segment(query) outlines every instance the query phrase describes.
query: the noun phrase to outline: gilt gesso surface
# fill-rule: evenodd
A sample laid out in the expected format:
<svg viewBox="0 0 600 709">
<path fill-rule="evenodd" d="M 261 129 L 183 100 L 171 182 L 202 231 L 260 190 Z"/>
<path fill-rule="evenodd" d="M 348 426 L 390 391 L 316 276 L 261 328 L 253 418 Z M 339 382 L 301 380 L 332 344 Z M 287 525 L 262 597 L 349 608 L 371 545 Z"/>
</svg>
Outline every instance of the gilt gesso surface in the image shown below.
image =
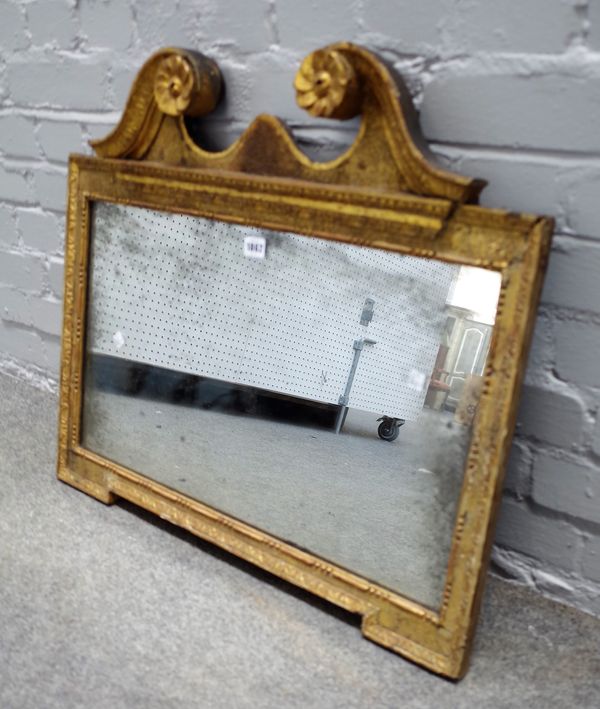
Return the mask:
<svg viewBox="0 0 600 709">
<path fill-rule="evenodd" d="M 413 136 L 415 122 L 406 91 L 372 52 L 344 41 L 313 52 L 302 65 L 296 83 L 297 99 L 312 115 L 346 118 L 360 114 L 361 127 L 348 151 L 328 163 L 310 161 L 278 118 L 262 114 L 227 150 L 213 152 L 200 146 L 210 145 L 210 121 L 197 120 L 213 111 L 220 99 L 222 79 L 217 63 L 194 51 L 166 48 L 152 55 L 138 73 L 120 122 L 109 136 L 93 143 L 97 157 L 70 157 L 58 466 L 58 478 L 109 504 L 121 497 L 284 579 L 362 617 L 362 635 L 445 676 L 460 677 L 465 673 L 481 598 L 503 470 L 516 417 L 519 390 L 552 231 L 551 219 L 480 208 L 475 203 L 484 182 L 450 173 L 432 163 Z M 158 368 L 163 379 L 150 376 L 135 398 L 95 385 L 94 368 L 103 356 L 112 368 L 126 360 L 87 352 L 90 284 L 91 205 L 99 200 L 308 235 L 342 243 L 379 248 L 409 256 L 494 270 L 503 280 L 478 406 L 470 400 L 466 413 L 474 418 L 465 462 L 455 466 L 441 435 L 424 435 L 420 442 L 409 421 L 396 442 L 374 441 L 371 417 L 366 438 L 388 457 L 403 449 L 402 464 L 410 461 L 406 442 L 430 456 L 439 442 L 445 455 L 433 457 L 449 466 L 452 474 L 437 476 L 458 498 L 454 518 L 430 575 L 438 575 L 442 603 L 414 602 L 420 591 L 392 591 L 366 570 L 355 572 L 342 556 L 315 553 L 289 537 L 295 528 L 286 526 L 286 500 L 272 499 L 268 506 L 285 524 L 275 534 L 187 488 L 190 479 L 176 470 L 186 449 L 176 449 L 189 435 L 206 434 L 206 445 L 193 462 L 215 460 L 214 493 L 227 493 L 227 471 L 237 453 L 230 436 L 243 434 L 244 426 L 217 426 L 220 441 L 210 434 L 222 412 L 204 410 L 193 401 L 174 403 L 172 425 L 165 425 L 165 407 L 154 405 L 165 375 L 187 378 L 193 375 Z M 303 426 L 286 426 L 286 432 L 306 432 L 311 449 L 283 445 L 282 426 L 265 427 L 265 445 L 276 457 L 282 449 L 295 456 L 293 463 L 320 469 L 328 492 L 319 499 L 350 499 L 349 476 L 334 468 L 345 460 L 330 447 L 326 461 L 314 457 L 327 448 Z M 386 497 L 363 489 L 349 514 L 353 534 L 370 536 L 369 516 Z M 138 407 L 145 398 L 153 444 L 145 448 L 134 440 L 143 418 L 123 404 Z M 379 473 L 382 480 L 398 469 L 369 457 L 359 484 Z M 348 432 L 360 426 L 351 408 L 341 436 L 326 432 L 340 446 L 361 440 Z M 393 546 L 382 539 L 368 561 L 375 565 L 395 549 L 410 549 L 395 534 Z M 136 362 L 121 382 L 134 392 L 138 386 L 136 370 L 148 366 Z M 416 551 L 403 566 L 413 574 L 424 560 Z M 235 492 L 241 500 L 247 490 L 260 497 L 260 487 L 247 482 Z M 299 505 L 293 514 L 308 528 L 312 522 Z M 426 515 L 420 517 L 425 541 L 433 536 Z M 108 452 L 101 445 L 126 442 L 130 448 Z M 280 458 L 280 471 L 299 469 Z M 245 470 L 264 471 L 249 459 Z M 410 523 L 410 516 L 396 511 L 396 519 Z M 263 419 L 244 417 L 243 422 L 265 423 Z M 338 532 L 337 539 L 346 544 L 350 536 Z M 395 491 L 409 491 L 394 479 Z M 420 461 L 430 471 L 436 466 Z"/>
</svg>

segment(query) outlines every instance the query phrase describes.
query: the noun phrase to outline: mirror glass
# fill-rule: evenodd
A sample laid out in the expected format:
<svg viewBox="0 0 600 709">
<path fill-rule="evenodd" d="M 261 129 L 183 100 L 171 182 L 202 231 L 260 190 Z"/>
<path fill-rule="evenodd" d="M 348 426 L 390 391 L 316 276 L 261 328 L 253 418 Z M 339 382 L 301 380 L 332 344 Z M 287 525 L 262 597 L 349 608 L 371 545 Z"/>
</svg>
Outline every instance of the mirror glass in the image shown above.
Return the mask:
<svg viewBox="0 0 600 709">
<path fill-rule="evenodd" d="M 317 238 L 97 201 L 93 206 L 82 437 L 84 447 L 273 535 L 434 609 L 440 605 L 466 456 L 494 324 L 500 281 L 500 273 Z"/>
</svg>

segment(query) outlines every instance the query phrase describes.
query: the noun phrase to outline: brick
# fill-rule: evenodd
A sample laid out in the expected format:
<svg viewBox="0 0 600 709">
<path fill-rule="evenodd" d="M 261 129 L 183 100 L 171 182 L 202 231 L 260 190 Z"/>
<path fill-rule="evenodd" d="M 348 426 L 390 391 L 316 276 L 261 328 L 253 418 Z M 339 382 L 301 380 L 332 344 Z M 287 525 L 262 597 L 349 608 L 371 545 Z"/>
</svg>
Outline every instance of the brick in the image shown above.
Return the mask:
<svg viewBox="0 0 600 709">
<path fill-rule="evenodd" d="M 5 78 L 6 74 L 6 64 L 2 61 L 2 56 L 0 53 L 0 105 L 5 105 L 9 100 L 10 102 L 9 91 Z"/>
<path fill-rule="evenodd" d="M 495 0 L 491 3 L 486 0 L 477 0 L 477 2 L 457 3 L 456 6 L 460 13 L 460 20 L 454 23 L 448 31 L 456 48 L 465 48 L 471 51 L 496 51 L 533 53 L 557 53 L 565 49 L 572 35 L 580 29 L 580 22 L 571 2 L 563 0 L 530 0 L 520 5 L 517 22 L 514 15 L 514 0 Z"/>
<path fill-rule="evenodd" d="M 533 569 L 532 574 L 534 581 L 535 587 L 545 595 L 549 595 L 552 597 L 565 599 L 568 604 L 569 597 L 573 598 L 573 587 L 569 577 L 565 577 L 559 573 L 551 573 L 543 571 L 539 569 Z"/>
<path fill-rule="evenodd" d="M 218 39 L 220 45 L 227 44 L 242 52 L 258 52 L 266 50 L 271 43 L 271 36 L 268 19 L 268 12 L 269 4 L 267 0 L 220 0 L 214 6 L 214 11 L 199 14 L 198 27 L 200 33 L 210 41 Z M 277 1 L 277 16 L 281 27 L 282 0 Z M 305 3 L 296 3 L 296 16 L 302 15 Z M 288 45 L 282 38 L 282 44 L 287 47 L 292 45 Z"/>
<path fill-rule="evenodd" d="M 21 292 L 11 288 L 0 288 L 0 316 L 3 320 L 18 324 L 30 326 L 32 322 L 30 301 L 27 295 Z"/>
<path fill-rule="evenodd" d="M 31 298 L 31 323 L 36 329 L 55 336 L 60 336 L 62 331 L 62 302 L 45 298 Z"/>
<path fill-rule="evenodd" d="M 124 108 L 136 75 L 136 70 L 132 68 L 121 68 L 113 71 L 113 76 L 112 83 L 115 96 L 115 106 L 120 109 Z M 110 131 L 104 126 L 98 126 L 103 132 L 94 137 L 103 137 Z"/>
<path fill-rule="evenodd" d="M 0 351 L 19 360 L 34 364 L 45 369 L 47 365 L 47 360 L 40 335 L 30 330 L 26 330 L 20 327 L 10 325 L 0 321 Z"/>
<path fill-rule="evenodd" d="M 545 378 L 545 374 L 553 370 L 555 362 L 555 347 L 552 326 L 549 318 L 538 316 L 536 321 L 531 345 L 528 357 L 525 381 L 534 385 L 537 380 Z"/>
<path fill-rule="evenodd" d="M 505 498 L 502 503 L 495 542 L 502 547 L 510 549 L 544 561 L 566 570 L 572 570 L 574 566 L 574 554 L 577 544 L 577 535 L 574 529 L 567 523 L 561 520 L 551 519 L 535 513 L 524 504 Z"/>
<path fill-rule="evenodd" d="M 0 165 L 0 200 L 6 200 L 25 204 L 33 202 L 32 192 L 23 173 L 16 171 L 9 171 Z"/>
<path fill-rule="evenodd" d="M 427 50 L 452 52 L 485 51 L 496 51 L 534 53 L 559 52 L 565 47 L 570 35 L 578 29 L 579 24 L 571 3 L 560 0 L 529 0 L 519 8 L 518 21 L 515 21 L 513 0 L 473 0 L 463 3 L 434 0 L 417 3 L 407 0 L 396 0 L 393 4 L 386 0 L 364 0 L 364 24 L 367 32 L 375 32 L 381 35 L 378 44 L 394 43 L 403 51 L 421 52 Z"/>
<path fill-rule="evenodd" d="M 526 495 L 530 484 L 531 454 L 523 443 L 515 440 L 512 445 L 506 469 L 504 484 L 504 489 L 509 490 L 520 499 Z"/>
<path fill-rule="evenodd" d="M 313 130 L 315 126 L 294 126 L 294 137 L 301 150 L 311 159 L 317 162 L 325 162 L 333 160 L 343 154 L 355 140 L 360 124 L 358 119 L 352 119 L 338 125 L 330 121 L 329 127 L 319 125 L 317 130 Z"/>
<path fill-rule="evenodd" d="M 113 50 L 124 50 L 130 45 L 132 37 L 133 17 L 129 4 L 120 0 L 88 0 L 80 5 L 81 30 L 82 34 L 87 36 L 89 44 L 95 47 L 107 47 Z M 157 15 L 161 14 L 159 9 L 153 4 L 153 10 Z"/>
<path fill-rule="evenodd" d="M 488 145 L 518 148 L 555 149 L 581 151 L 600 151 L 600 78 L 587 78 L 579 80 L 566 76 L 522 75 L 455 75 L 441 74 L 426 86 L 421 109 L 421 124 L 425 135 L 431 140 L 445 142 L 459 142 L 468 145 Z"/>
<path fill-rule="evenodd" d="M 592 448 L 595 453 L 600 456 L 600 410 L 596 415 L 596 420 L 595 425 L 592 436 Z"/>
<path fill-rule="evenodd" d="M 337 3 L 324 3 L 317 0 L 310 0 L 300 3 L 290 0 L 277 0 L 276 7 L 276 15 L 277 25 L 280 41 L 283 46 L 299 50 L 304 54 L 325 45 L 345 39 L 350 40 L 356 36 L 360 28 L 359 19 L 356 9 L 357 2 L 348 2 L 348 6 L 342 11 Z M 307 31 L 310 27 L 310 43 L 307 42 Z M 401 15 L 394 9 L 395 20 Z M 371 13 L 367 10 L 366 17 L 371 17 Z M 395 7 L 387 4 L 387 9 Z"/>
<path fill-rule="evenodd" d="M 67 0 L 35 0 L 27 5 L 28 24 L 34 46 L 48 45 L 60 48 L 67 48 L 72 46 L 76 37 L 76 31 L 75 16 L 72 3 Z"/>
<path fill-rule="evenodd" d="M 48 253 L 54 252 L 60 249 L 63 241 L 63 229 L 60 220 L 53 214 L 36 210 L 17 209 L 17 219 L 18 229 L 24 244 L 30 248 Z"/>
<path fill-rule="evenodd" d="M 45 362 L 44 369 L 54 376 L 58 375 L 60 368 L 61 346 L 61 342 L 60 338 L 52 336 L 42 336 L 43 353 Z"/>
<path fill-rule="evenodd" d="M 403 52 L 425 52 L 430 48 L 440 46 L 441 38 L 438 22 L 445 26 L 448 22 L 451 15 L 446 0 L 431 0 L 427 2 L 415 3 L 408 0 L 396 0 L 393 4 L 383 0 L 364 0 L 363 18 L 365 30 L 368 34 L 375 33 L 380 36 L 377 45 L 385 46 L 387 38 L 393 38 L 392 42 Z M 431 21 L 435 17 L 437 21 Z"/>
<path fill-rule="evenodd" d="M 274 53 L 253 56 L 248 63 L 251 77 L 247 90 L 249 101 L 247 117 L 249 120 L 259 113 L 270 113 L 289 120 L 306 123 L 308 119 L 308 114 L 296 105 L 293 83 L 298 66 L 298 62 L 285 56 Z"/>
<path fill-rule="evenodd" d="M 587 42 L 590 47 L 596 50 L 600 50 L 600 5 L 596 2 L 589 2 L 588 5 L 589 33 L 588 31 Z"/>
<path fill-rule="evenodd" d="M 71 123 L 45 122 L 40 125 L 37 135 L 46 157 L 50 160 L 67 163 L 70 152 L 81 152 L 83 147 L 81 127 L 77 124 Z"/>
<path fill-rule="evenodd" d="M 596 523 L 600 523 L 600 469 L 581 465 L 571 462 L 558 459 L 548 454 L 541 453 L 534 461 L 532 495 L 533 499 L 536 503 L 545 507 Z"/>
<path fill-rule="evenodd" d="M 555 238 L 542 294 L 542 302 L 568 308 L 600 313 L 600 294 L 598 282 L 598 273 L 600 273 L 600 244 L 579 241 L 565 237 Z"/>
<path fill-rule="evenodd" d="M 40 152 L 34 136 L 34 121 L 20 116 L 4 116 L 0 118 L 0 150 L 9 156 L 38 158 Z"/>
<path fill-rule="evenodd" d="M 569 447 L 580 442 L 581 438 L 584 419 L 584 408 L 582 402 L 573 395 L 539 387 L 525 385 L 522 390 L 521 401 L 517 422 L 517 431 L 522 435 L 530 436 L 556 446 Z"/>
<path fill-rule="evenodd" d="M 38 171 L 34 172 L 34 181 L 36 194 L 40 205 L 44 208 L 59 211 L 65 210 L 67 197 L 67 181 L 66 174 L 62 173 L 49 173 Z"/>
<path fill-rule="evenodd" d="M 167 46 L 196 48 L 201 46 L 200 41 L 205 40 L 207 44 L 219 39 L 215 37 L 209 37 L 200 31 L 201 24 L 205 16 L 215 11 L 214 5 L 210 2 L 199 0 L 180 0 L 178 4 L 172 3 L 161 7 L 159 13 L 153 3 L 145 2 L 136 4 L 136 21 L 138 33 L 143 46 L 157 48 Z"/>
<path fill-rule="evenodd" d="M 112 131 L 115 126 L 114 123 L 91 123 L 84 126 L 91 140 L 104 138 Z M 92 150 L 87 143 L 85 147 L 86 148 L 85 152 L 89 154 Z"/>
<path fill-rule="evenodd" d="M 48 276 L 50 286 L 55 296 L 60 299 L 62 296 L 64 288 L 64 262 L 52 258 L 49 265 Z"/>
<path fill-rule="evenodd" d="M 0 288 L 0 318 L 6 322 L 27 327 L 32 327 L 49 336 L 59 338 L 62 332 L 62 303 L 56 300 L 30 296 L 13 289 Z"/>
<path fill-rule="evenodd" d="M 559 181 L 561 169 L 558 165 L 546 162 L 526 162 L 513 153 L 508 160 L 501 157 L 488 158 L 460 150 L 463 155 L 452 168 L 462 174 L 487 180 L 488 184 L 482 192 L 480 203 L 484 206 L 528 213 L 543 214 L 556 217 L 560 215 L 560 205 L 563 193 L 563 188 Z"/>
<path fill-rule="evenodd" d="M 600 535 L 588 540 L 584 548 L 582 566 L 583 575 L 588 579 L 600 583 Z"/>
<path fill-rule="evenodd" d="M 43 284 L 43 271 L 42 262 L 37 258 L 33 256 L 7 253 L 0 253 L 0 284 L 14 287 L 29 291 L 41 291 Z"/>
<path fill-rule="evenodd" d="M 600 326 L 591 323 L 568 321 L 559 321 L 554 324 L 556 347 L 556 370 L 561 378 L 585 387 L 600 386 L 600 368 L 598 364 L 597 354 L 600 350 Z"/>
<path fill-rule="evenodd" d="M 22 9 L 14 3 L 7 0 L 0 0 L 0 53 L 9 52 L 20 49 L 25 49 L 28 45 L 28 41 L 25 35 L 25 18 Z"/>
<path fill-rule="evenodd" d="M 256 76 L 257 67 L 240 66 L 228 60 L 219 60 L 219 66 L 226 89 L 216 109 L 210 116 L 211 120 L 218 120 L 224 117 L 228 119 L 233 118 L 246 124 L 255 118 L 257 113 L 270 112 L 270 108 L 258 108 L 259 99 L 254 94 L 255 88 L 252 83 Z"/>
<path fill-rule="evenodd" d="M 93 58 L 75 58 L 55 57 L 50 61 L 37 61 L 30 59 L 9 65 L 7 69 L 8 83 L 12 99 L 17 103 L 30 106 L 106 110 L 105 87 L 107 68 L 103 61 Z"/>
<path fill-rule="evenodd" d="M 579 235 L 583 235 L 600 238 L 600 214 L 598 208 L 598 200 L 600 193 L 600 175 L 595 175 L 592 179 L 584 175 L 580 182 L 571 187 L 569 194 L 569 226 Z"/>
<path fill-rule="evenodd" d="M 13 211 L 13 210 L 6 206 L 0 204 L 0 243 L 9 245 L 13 245 L 17 243 L 17 234 Z"/>
</svg>

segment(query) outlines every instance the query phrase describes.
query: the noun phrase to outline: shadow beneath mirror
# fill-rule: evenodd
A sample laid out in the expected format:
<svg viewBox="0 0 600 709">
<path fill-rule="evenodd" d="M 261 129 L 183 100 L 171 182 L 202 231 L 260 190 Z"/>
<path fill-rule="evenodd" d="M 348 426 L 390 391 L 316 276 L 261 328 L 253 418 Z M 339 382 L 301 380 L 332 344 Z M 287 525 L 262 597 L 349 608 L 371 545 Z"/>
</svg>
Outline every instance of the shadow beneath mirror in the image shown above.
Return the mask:
<svg viewBox="0 0 600 709">
<path fill-rule="evenodd" d="M 349 625 L 360 629 L 362 616 L 350 612 L 272 574 L 222 549 L 211 542 L 207 542 L 181 527 L 159 517 L 155 514 L 148 512 L 142 508 L 121 498 L 117 498 L 116 504 L 130 514 L 184 542 L 204 553 L 235 568 L 272 587 L 302 601 L 308 605 L 318 610 L 343 621 Z"/>
</svg>

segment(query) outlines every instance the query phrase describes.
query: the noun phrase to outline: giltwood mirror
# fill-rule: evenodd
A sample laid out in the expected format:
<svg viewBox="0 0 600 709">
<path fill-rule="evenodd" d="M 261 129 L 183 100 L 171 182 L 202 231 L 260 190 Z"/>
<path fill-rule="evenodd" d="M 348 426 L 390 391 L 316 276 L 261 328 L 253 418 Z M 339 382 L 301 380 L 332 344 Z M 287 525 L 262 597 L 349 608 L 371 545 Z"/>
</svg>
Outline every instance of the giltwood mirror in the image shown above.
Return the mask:
<svg viewBox="0 0 600 709">
<path fill-rule="evenodd" d="M 344 120 L 360 115 L 360 127 L 351 148 L 330 162 L 311 162 L 278 119 L 261 114 L 231 147 L 214 153 L 203 148 L 207 125 L 201 119 L 216 107 L 222 89 L 219 68 L 203 55 L 180 49 L 162 49 L 148 60 L 135 80 L 121 122 L 109 136 L 92 144 L 97 156 L 70 158 L 58 478 L 107 503 L 124 498 L 259 566 L 360 616 L 364 636 L 450 678 L 464 673 L 478 609 L 524 365 L 552 229 L 551 220 L 475 206 L 483 182 L 448 173 L 433 164 L 408 129 L 412 111 L 388 70 L 371 52 L 343 42 L 311 53 L 295 78 L 297 102 L 313 116 Z"/>
</svg>

